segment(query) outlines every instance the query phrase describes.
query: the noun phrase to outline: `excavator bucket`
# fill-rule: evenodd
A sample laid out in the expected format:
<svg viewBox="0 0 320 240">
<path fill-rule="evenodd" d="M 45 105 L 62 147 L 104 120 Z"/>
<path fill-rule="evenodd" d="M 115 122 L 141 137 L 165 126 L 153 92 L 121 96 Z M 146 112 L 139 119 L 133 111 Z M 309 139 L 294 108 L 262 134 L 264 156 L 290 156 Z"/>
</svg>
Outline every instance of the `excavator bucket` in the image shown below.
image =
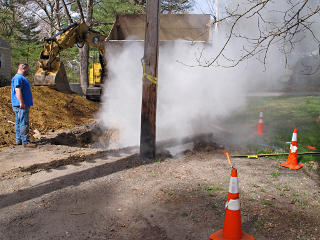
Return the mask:
<svg viewBox="0 0 320 240">
<path fill-rule="evenodd" d="M 64 65 L 61 61 L 57 71 L 45 71 L 40 67 L 38 67 L 38 69 L 34 76 L 33 80 L 33 84 L 36 86 L 48 86 L 57 90 L 61 92 L 70 93 L 72 92 L 68 81 L 67 76 Z"/>
</svg>

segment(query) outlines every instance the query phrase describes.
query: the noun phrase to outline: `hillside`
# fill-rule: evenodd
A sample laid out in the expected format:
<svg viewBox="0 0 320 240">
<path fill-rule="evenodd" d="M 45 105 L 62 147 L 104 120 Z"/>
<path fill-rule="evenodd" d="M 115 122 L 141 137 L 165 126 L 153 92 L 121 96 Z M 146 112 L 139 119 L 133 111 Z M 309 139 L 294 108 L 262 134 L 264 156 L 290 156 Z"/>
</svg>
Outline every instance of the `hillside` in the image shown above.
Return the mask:
<svg viewBox="0 0 320 240">
<path fill-rule="evenodd" d="M 30 130 L 31 140 L 33 140 L 32 136 L 36 128 L 42 134 L 50 131 L 54 131 L 59 129 L 71 127 L 89 122 L 94 119 L 94 115 L 99 108 L 99 104 L 89 101 L 78 95 L 61 93 L 47 87 L 37 87 L 33 86 L 32 88 L 34 104 L 30 111 Z M 15 116 L 11 107 L 10 92 L 10 86 L 0 87 L 0 147 L 10 145 L 15 143 L 15 138 L 14 125 L 6 120 L 15 121 Z"/>
</svg>

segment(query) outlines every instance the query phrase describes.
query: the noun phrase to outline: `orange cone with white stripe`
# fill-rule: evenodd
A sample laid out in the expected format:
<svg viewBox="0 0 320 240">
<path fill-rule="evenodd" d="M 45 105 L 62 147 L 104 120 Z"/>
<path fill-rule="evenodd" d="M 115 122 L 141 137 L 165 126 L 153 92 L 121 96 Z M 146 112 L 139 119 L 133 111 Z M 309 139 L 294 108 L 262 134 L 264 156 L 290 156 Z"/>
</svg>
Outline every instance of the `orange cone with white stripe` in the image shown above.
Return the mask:
<svg viewBox="0 0 320 240">
<path fill-rule="evenodd" d="M 261 135 L 263 135 L 264 134 L 263 129 L 263 111 L 261 110 L 260 109 L 259 118 L 257 130 L 254 134 Z"/>
<path fill-rule="evenodd" d="M 242 231 L 241 222 L 240 202 L 239 198 L 238 183 L 237 171 L 234 167 L 231 172 L 231 177 L 229 187 L 229 191 L 226 206 L 224 225 L 223 229 L 220 230 L 211 235 L 209 238 L 213 240 L 254 240 L 254 237 Z"/>
<path fill-rule="evenodd" d="M 292 137 L 292 141 L 291 141 L 289 153 L 288 160 L 284 163 L 281 164 L 281 166 L 286 167 L 290 169 L 297 170 L 303 167 L 305 165 L 303 164 L 299 164 L 298 161 L 297 157 L 298 153 L 297 152 L 298 149 L 297 144 L 297 129 L 294 129 Z"/>
</svg>

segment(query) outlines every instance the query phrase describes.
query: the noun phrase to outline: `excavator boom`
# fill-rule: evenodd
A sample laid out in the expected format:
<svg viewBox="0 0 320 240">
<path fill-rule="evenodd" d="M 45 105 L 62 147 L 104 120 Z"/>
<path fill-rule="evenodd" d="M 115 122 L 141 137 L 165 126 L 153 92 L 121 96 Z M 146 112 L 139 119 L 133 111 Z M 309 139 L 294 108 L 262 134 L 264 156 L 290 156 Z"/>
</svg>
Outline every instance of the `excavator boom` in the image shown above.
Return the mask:
<svg viewBox="0 0 320 240">
<path fill-rule="evenodd" d="M 76 44 L 79 46 L 87 43 L 91 46 L 99 50 L 100 54 L 104 57 L 104 41 L 106 36 L 89 28 L 84 22 L 79 23 L 75 23 L 70 25 L 56 34 L 49 38 L 44 40 L 44 48 L 40 55 L 40 58 L 37 64 L 37 71 L 34 76 L 34 85 L 43 85 L 53 87 L 60 91 L 65 92 L 71 92 L 64 66 L 59 57 L 60 52 L 68 48 L 72 47 Z"/>
</svg>

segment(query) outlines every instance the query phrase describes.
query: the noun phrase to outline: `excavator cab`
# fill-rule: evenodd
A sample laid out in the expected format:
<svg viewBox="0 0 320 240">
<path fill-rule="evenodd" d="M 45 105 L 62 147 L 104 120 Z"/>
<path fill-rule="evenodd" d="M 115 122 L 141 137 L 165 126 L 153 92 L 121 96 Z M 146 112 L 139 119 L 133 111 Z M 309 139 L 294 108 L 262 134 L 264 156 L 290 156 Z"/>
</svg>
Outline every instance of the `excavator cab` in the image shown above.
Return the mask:
<svg viewBox="0 0 320 240">
<path fill-rule="evenodd" d="M 100 96 L 101 98 L 102 92 L 103 80 L 105 76 L 105 70 L 104 72 L 105 67 L 103 57 L 100 53 L 99 56 L 99 62 L 93 62 L 91 67 L 89 70 L 89 85 L 86 92 L 86 98 L 95 101 L 100 101 Z"/>
<path fill-rule="evenodd" d="M 101 64 L 96 62 L 97 63 L 93 63 L 91 68 L 89 70 L 89 85 L 94 85 L 92 86 L 99 85 L 101 84 L 102 71 Z"/>
</svg>

